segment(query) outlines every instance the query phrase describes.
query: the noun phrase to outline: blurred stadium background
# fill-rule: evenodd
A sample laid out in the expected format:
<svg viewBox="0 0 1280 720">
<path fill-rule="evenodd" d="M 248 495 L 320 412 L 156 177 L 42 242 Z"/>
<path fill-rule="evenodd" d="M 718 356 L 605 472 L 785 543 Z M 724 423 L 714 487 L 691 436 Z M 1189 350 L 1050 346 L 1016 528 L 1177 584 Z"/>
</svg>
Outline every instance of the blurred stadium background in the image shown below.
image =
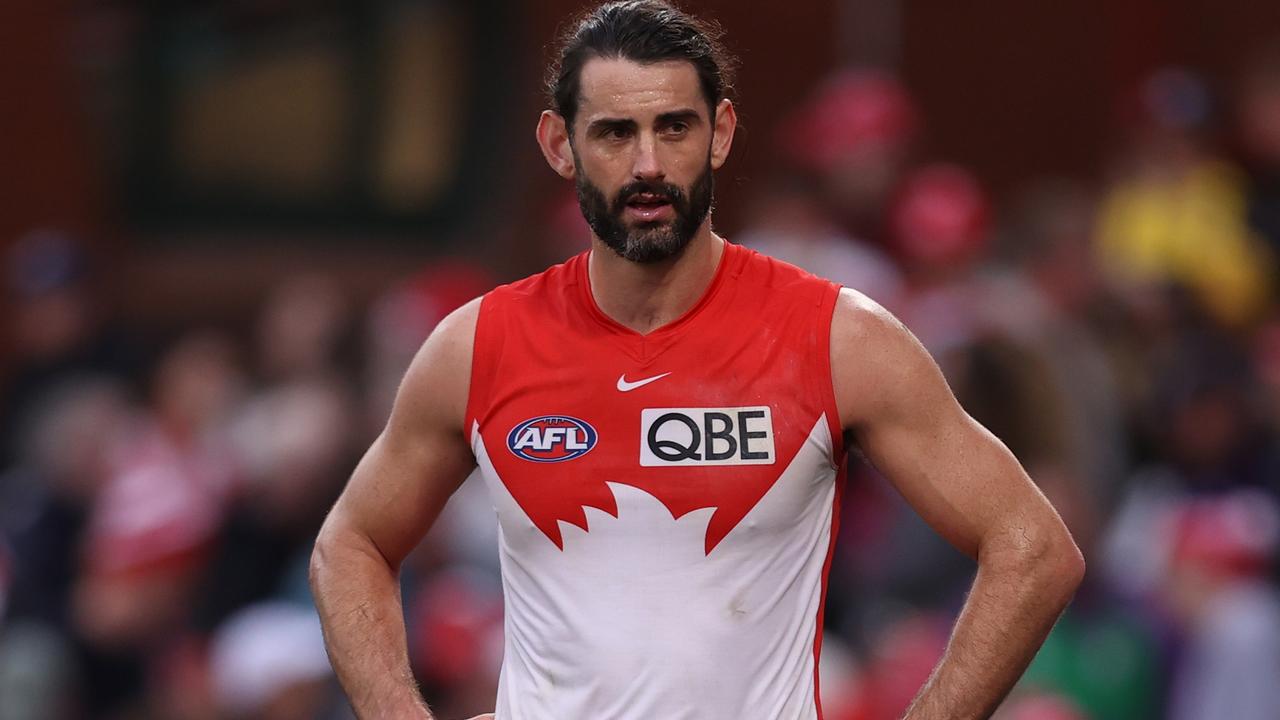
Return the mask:
<svg viewBox="0 0 1280 720">
<path fill-rule="evenodd" d="M 570 190 L 546 169 L 532 141 L 547 43 L 579 0 L 455 0 L 139 2 L 51 0 L 0 4 L 0 281 L 0 718 L 298 719 L 350 717 L 327 667 L 306 585 L 306 559 L 320 519 L 386 416 L 389 400 L 411 354 L 442 315 L 471 297 L 584 249 L 587 235 Z M 725 235 L 864 290 L 899 314 L 935 353 L 966 408 L 1006 440 L 1064 515 L 1091 564 L 1084 586 L 1000 716 L 1007 720 L 1280 718 L 1280 607 L 1276 555 L 1280 524 L 1280 4 L 1232 0 L 936 3 L 919 0 L 829 0 L 759 4 L 690 0 L 685 7 L 720 19 L 743 62 L 736 98 L 746 126 L 718 183 L 717 228 Z M 822 689 L 827 720 L 896 718 L 939 655 L 973 568 L 922 525 L 879 477 L 859 464 L 851 475 L 827 606 Z M 492 512 L 480 488 L 468 483 L 404 570 L 405 604 L 415 673 L 443 719 L 491 710 L 502 634 Z"/>
</svg>

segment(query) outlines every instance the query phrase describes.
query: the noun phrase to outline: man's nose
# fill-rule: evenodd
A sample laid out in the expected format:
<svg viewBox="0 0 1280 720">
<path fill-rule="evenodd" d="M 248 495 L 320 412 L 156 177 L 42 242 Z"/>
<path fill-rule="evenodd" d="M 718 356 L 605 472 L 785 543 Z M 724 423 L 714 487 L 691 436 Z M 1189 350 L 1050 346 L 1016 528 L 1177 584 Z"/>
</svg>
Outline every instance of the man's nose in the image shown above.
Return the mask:
<svg viewBox="0 0 1280 720">
<path fill-rule="evenodd" d="M 633 174 L 635 178 L 649 180 L 662 179 L 665 174 L 658 156 L 658 145 L 656 136 L 651 133 L 642 133 L 639 137 L 633 165 Z"/>
</svg>

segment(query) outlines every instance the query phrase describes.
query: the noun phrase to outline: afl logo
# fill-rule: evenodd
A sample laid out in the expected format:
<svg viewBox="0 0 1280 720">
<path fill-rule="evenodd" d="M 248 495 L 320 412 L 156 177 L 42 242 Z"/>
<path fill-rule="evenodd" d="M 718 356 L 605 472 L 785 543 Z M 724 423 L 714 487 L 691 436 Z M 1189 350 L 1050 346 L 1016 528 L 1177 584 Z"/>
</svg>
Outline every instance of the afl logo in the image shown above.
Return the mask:
<svg viewBox="0 0 1280 720">
<path fill-rule="evenodd" d="M 584 455 L 594 447 L 598 436 L 596 430 L 588 423 L 579 419 L 561 415 L 548 415 L 527 420 L 514 427 L 507 436 L 507 443 L 510 451 L 517 456 L 529 461 L 546 463 L 567 461 Z"/>
</svg>

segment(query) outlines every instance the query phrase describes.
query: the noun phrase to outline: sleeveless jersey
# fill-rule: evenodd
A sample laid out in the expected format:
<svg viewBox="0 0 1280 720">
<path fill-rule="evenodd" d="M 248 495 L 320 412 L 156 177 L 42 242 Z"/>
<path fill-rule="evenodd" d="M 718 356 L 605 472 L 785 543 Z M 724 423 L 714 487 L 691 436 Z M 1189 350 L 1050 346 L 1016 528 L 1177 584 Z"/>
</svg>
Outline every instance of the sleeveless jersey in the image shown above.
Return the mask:
<svg viewBox="0 0 1280 720">
<path fill-rule="evenodd" d="M 713 279 L 700 301 L 678 320 L 643 336 L 613 321 L 598 308 L 590 292 L 586 253 L 522 281 L 497 288 L 483 298 L 477 322 L 466 424 L 472 448 L 497 513 L 505 608 L 505 651 L 496 705 L 496 720 L 651 719 L 692 720 L 821 718 L 817 682 L 823 605 L 843 479 L 844 451 L 831 381 L 828 337 L 839 287 L 744 247 L 727 243 Z"/>
</svg>

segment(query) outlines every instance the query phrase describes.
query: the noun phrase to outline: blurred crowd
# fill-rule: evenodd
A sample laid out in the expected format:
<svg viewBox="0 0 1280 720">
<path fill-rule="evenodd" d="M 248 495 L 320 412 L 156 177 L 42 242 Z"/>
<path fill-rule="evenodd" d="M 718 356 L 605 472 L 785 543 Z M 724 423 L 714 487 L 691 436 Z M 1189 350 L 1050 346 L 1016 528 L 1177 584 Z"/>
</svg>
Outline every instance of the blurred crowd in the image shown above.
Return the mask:
<svg viewBox="0 0 1280 720">
<path fill-rule="evenodd" d="M 966 168 L 926 153 L 928 128 L 906 85 L 885 72 L 851 68 L 824 79 L 777 133 L 778 168 L 751 181 L 756 194 L 730 238 L 865 292 L 900 316 L 936 357 L 966 409 L 1007 443 L 1062 514 L 1090 564 L 1085 583 L 1000 715 L 1004 720 L 1273 719 L 1280 713 L 1280 603 L 1276 557 L 1280 528 L 1280 63 L 1279 51 L 1257 55 L 1229 92 L 1216 92 L 1193 69 L 1167 68 L 1149 75 L 1117 114 L 1115 148 L 1092 182 L 1047 177 L 995 195 Z M 350 717 L 328 667 L 306 580 L 312 538 L 359 455 L 381 428 L 401 374 L 421 341 L 443 315 L 498 282 L 481 260 L 436 261 L 368 303 L 354 301 L 333 278 L 312 274 L 282 278 L 248 328 L 190 327 L 157 339 L 105 309 L 100 270 L 69 233 L 44 227 L 12 242 L 2 270 L 10 308 L 7 373 L 0 384 L 0 718 L 297 719 Z M 827 604 L 820 691 L 827 720 L 885 720 L 898 717 L 939 657 L 974 565 L 939 539 L 871 468 L 853 457 Z M 403 570 L 404 600 L 414 671 L 442 719 L 491 710 L 503 645 L 494 513 L 479 483 L 468 481 Z M 587 231 L 568 195 L 539 234 L 551 257 L 586 248 Z"/>
</svg>

